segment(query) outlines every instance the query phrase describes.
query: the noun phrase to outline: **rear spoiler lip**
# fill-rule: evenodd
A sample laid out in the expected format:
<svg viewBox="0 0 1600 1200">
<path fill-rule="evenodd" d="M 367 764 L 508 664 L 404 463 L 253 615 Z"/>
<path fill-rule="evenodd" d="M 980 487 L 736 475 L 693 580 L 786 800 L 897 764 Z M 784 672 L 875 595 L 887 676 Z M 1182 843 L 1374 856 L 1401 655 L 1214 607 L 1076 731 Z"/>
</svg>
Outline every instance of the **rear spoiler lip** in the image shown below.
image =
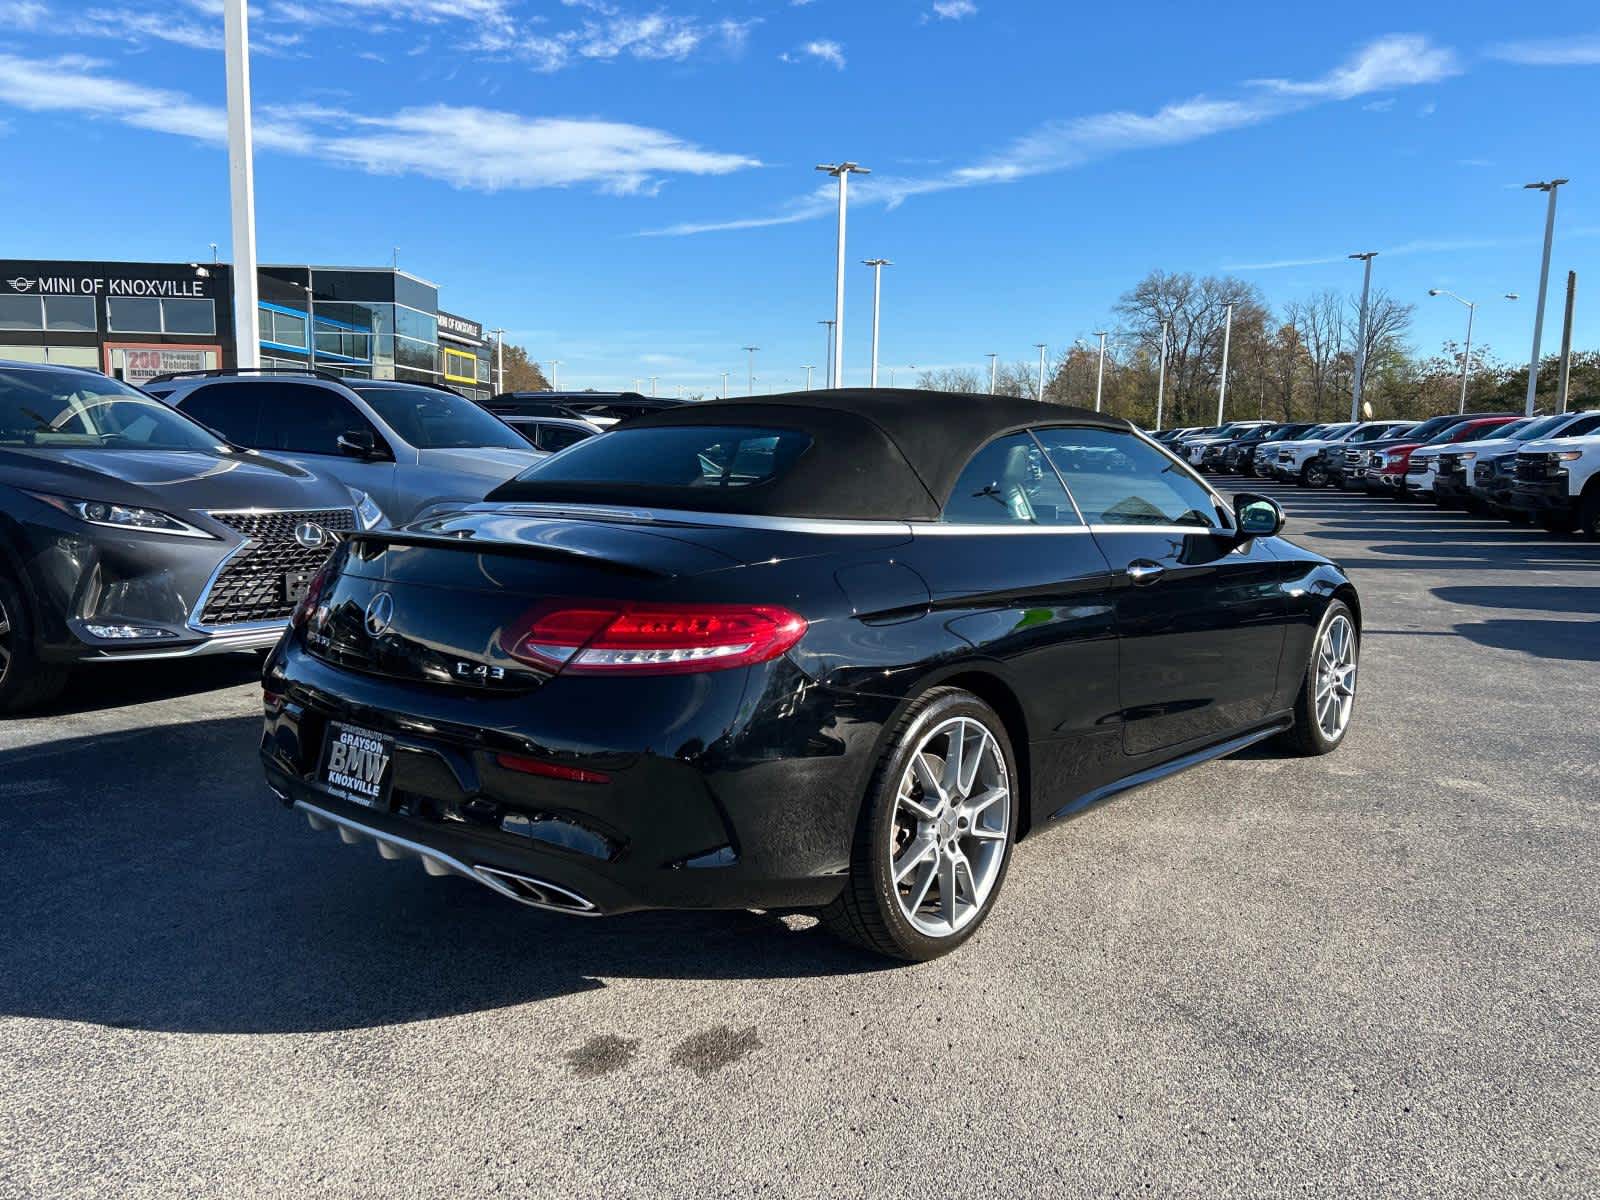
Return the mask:
<svg viewBox="0 0 1600 1200">
<path fill-rule="evenodd" d="M 449 537 L 379 529 L 349 533 L 344 539 L 351 544 L 403 545 L 461 552 L 484 553 L 583 565 L 607 572 L 639 578 L 656 579 L 671 578 L 671 573 L 553 546 L 484 539 Z"/>
</svg>

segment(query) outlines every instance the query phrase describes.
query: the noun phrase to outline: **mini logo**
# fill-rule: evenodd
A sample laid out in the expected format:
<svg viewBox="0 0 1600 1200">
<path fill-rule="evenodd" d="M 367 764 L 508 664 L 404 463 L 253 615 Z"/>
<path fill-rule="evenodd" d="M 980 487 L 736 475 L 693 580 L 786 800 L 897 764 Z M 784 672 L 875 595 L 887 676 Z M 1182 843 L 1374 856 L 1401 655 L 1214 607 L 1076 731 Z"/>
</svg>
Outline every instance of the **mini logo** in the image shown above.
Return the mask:
<svg viewBox="0 0 1600 1200">
<path fill-rule="evenodd" d="M 385 591 L 374 596 L 365 609 L 364 620 L 365 626 L 369 634 L 374 637 L 379 637 L 389 629 L 394 613 L 394 602 L 391 594 Z"/>
<path fill-rule="evenodd" d="M 312 522 L 306 521 L 296 526 L 293 532 L 293 536 L 298 544 L 307 549 L 320 549 L 329 543 L 331 537 L 326 529 Z"/>
<path fill-rule="evenodd" d="M 33 280 L 18 276 L 7 281 L 8 285 L 17 292 L 24 292 L 30 290 L 33 285 Z"/>
</svg>

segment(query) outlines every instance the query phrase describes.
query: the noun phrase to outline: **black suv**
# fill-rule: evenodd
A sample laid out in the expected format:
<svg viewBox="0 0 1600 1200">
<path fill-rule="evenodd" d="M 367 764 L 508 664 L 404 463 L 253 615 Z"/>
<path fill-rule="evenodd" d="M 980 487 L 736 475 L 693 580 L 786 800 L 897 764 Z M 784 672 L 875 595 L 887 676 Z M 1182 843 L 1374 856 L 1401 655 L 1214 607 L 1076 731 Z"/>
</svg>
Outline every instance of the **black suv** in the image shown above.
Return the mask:
<svg viewBox="0 0 1600 1200">
<path fill-rule="evenodd" d="M 227 444 L 219 435 L 149 396 L 94 371 L 0 361 L 0 713 L 44 702 L 61 689 L 72 663 L 185 657 L 222 651 L 268 648 L 275 642 L 303 591 L 342 535 L 376 525 L 382 517 L 365 497 L 332 480 Z"/>
</svg>

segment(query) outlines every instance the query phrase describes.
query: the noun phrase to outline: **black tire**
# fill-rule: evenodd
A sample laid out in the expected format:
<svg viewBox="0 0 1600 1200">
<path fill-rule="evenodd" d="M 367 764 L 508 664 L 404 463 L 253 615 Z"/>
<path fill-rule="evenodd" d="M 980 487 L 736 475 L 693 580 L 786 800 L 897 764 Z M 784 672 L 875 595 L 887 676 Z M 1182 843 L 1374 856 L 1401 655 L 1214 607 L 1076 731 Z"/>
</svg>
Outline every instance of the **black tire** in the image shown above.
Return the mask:
<svg viewBox="0 0 1600 1200">
<path fill-rule="evenodd" d="M 1318 719 L 1316 697 L 1318 656 L 1325 635 L 1334 622 L 1341 617 L 1349 623 L 1354 640 L 1355 665 L 1359 668 L 1360 634 L 1353 612 L 1343 601 L 1334 600 L 1329 603 L 1319 624 L 1308 655 L 1304 679 L 1293 710 L 1295 724 L 1280 737 L 1280 744 L 1297 756 L 1312 757 L 1328 754 L 1337 749 L 1347 735 L 1354 716 L 1354 699 L 1352 695 L 1352 711 L 1336 737 L 1330 737 L 1323 729 Z M 1354 679 L 1360 679 L 1358 668 Z"/>
<path fill-rule="evenodd" d="M 1537 521 L 1541 528 L 1552 534 L 1565 534 L 1572 533 L 1577 527 L 1577 516 L 1566 513 L 1543 513 L 1538 516 Z"/>
<path fill-rule="evenodd" d="M 1600 541 L 1600 489 L 1592 489 L 1590 494 L 1583 499 L 1580 505 L 1578 532 L 1587 539 L 1593 541 Z"/>
<path fill-rule="evenodd" d="M 1520 526 L 1529 526 L 1532 522 L 1532 518 L 1526 511 L 1508 507 L 1506 508 L 1498 508 L 1494 510 L 1508 522 Z"/>
<path fill-rule="evenodd" d="M 37 656 L 29 606 L 16 583 L 6 575 L 0 573 L 0 714 L 6 715 L 18 713 L 45 703 L 63 691 L 69 675 L 68 669 L 59 665 L 40 662 Z"/>
<path fill-rule="evenodd" d="M 916 962 L 932 960 L 956 949 L 974 934 L 993 909 L 1003 887 L 1015 844 L 1019 807 L 1019 778 L 1013 751 L 1004 725 L 994 710 L 975 695 L 956 688 L 939 687 L 918 698 L 896 724 L 875 767 L 863 804 L 852 848 L 850 875 L 839 897 L 819 913 L 822 923 L 842 939 L 887 957 Z M 924 737 L 952 717 L 966 717 L 982 725 L 994 738 L 1004 763 L 1009 790 L 1005 836 L 996 875 L 981 908 L 959 929 L 945 936 L 931 937 L 913 926 L 902 911 L 891 869 L 891 844 L 896 835 L 896 801 L 900 782 Z"/>
<path fill-rule="evenodd" d="M 1319 489 L 1325 487 L 1328 481 L 1327 468 L 1314 458 L 1302 469 L 1299 480 L 1301 486 Z"/>
</svg>

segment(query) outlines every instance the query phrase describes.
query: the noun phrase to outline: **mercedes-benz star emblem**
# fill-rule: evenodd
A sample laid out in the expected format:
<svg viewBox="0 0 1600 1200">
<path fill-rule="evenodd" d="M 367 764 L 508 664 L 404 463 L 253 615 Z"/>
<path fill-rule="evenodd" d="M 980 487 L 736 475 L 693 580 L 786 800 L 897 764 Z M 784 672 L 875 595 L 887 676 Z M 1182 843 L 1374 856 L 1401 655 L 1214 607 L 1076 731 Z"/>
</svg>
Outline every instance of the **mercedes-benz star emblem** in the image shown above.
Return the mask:
<svg viewBox="0 0 1600 1200">
<path fill-rule="evenodd" d="M 378 637 L 388 630 L 394 615 L 394 602 L 391 594 L 385 591 L 374 596 L 366 607 L 364 619 L 366 629 L 371 636 Z"/>
<path fill-rule="evenodd" d="M 296 526 L 293 532 L 293 536 L 298 544 L 307 549 L 319 549 L 328 544 L 330 536 L 327 530 L 317 524 L 307 521 Z"/>
</svg>

